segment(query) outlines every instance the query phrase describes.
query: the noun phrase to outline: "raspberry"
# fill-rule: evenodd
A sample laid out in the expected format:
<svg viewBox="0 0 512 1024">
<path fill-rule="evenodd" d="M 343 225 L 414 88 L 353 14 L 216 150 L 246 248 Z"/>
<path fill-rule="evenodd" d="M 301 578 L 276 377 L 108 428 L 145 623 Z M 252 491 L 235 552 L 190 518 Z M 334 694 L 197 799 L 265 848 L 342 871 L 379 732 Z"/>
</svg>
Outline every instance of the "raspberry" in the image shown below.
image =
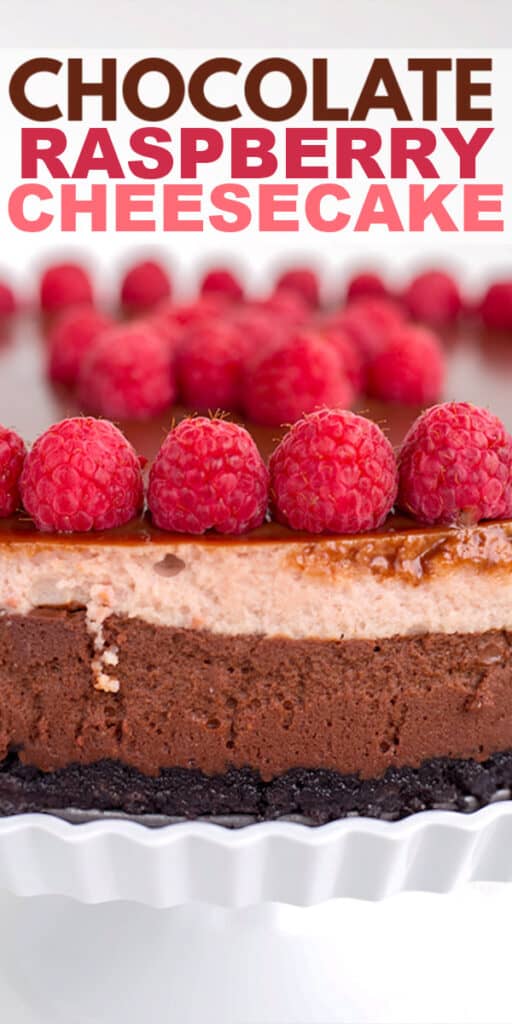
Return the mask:
<svg viewBox="0 0 512 1024">
<path fill-rule="evenodd" d="M 261 308 L 248 305 L 243 305 L 234 312 L 231 321 L 244 336 L 248 352 L 255 351 L 260 351 L 264 348 L 268 348 L 278 340 L 286 330 L 286 326 L 274 316 Z"/>
<path fill-rule="evenodd" d="M 404 325 L 389 334 L 383 347 L 370 362 L 367 368 L 367 394 L 385 401 L 395 401 L 413 405 L 429 403 L 438 399 L 443 389 L 445 377 L 445 359 L 442 347 L 436 335 L 424 328 Z"/>
<path fill-rule="evenodd" d="M 158 333 L 165 341 L 168 347 L 170 353 L 174 356 L 178 349 L 183 337 L 184 330 L 182 325 L 178 323 L 174 315 L 174 307 L 167 308 L 165 303 L 142 320 L 138 319 L 138 325 L 145 323 Z"/>
<path fill-rule="evenodd" d="M 155 309 L 155 314 L 164 317 L 169 325 L 176 324 L 181 327 L 188 326 L 211 318 L 220 315 L 224 307 L 224 303 L 219 300 L 217 296 L 210 294 L 192 302 L 174 305 L 169 302 L 163 302 Z"/>
<path fill-rule="evenodd" d="M 301 296 L 296 292 L 285 289 L 280 289 L 265 299 L 258 300 L 252 304 L 252 308 L 257 309 L 264 313 L 269 315 L 285 324 L 292 325 L 299 325 L 303 324 L 309 319 L 311 311 L 310 308 Z"/>
<path fill-rule="evenodd" d="M 178 388 L 182 402 L 190 407 L 201 410 L 232 410 L 240 407 L 240 395 L 243 364 L 246 353 L 246 346 L 244 337 L 236 327 L 226 322 L 214 321 L 200 324 L 188 329 L 177 351 L 176 360 L 176 372 Z"/>
<path fill-rule="evenodd" d="M 488 411 L 465 402 L 453 402 L 435 406 L 424 412 L 411 427 L 404 440 L 399 455 L 399 506 L 426 524 L 458 522 L 468 524 L 484 519 L 512 517 L 512 439 L 499 419 Z"/>
<path fill-rule="evenodd" d="M 126 523 L 141 510 L 143 502 L 143 488 L 140 464 L 135 451 L 120 431 L 111 423 L 90 418 L 70 418 L 53 425 L 37 439 L 26 458 L 20 482 L 20 490 L 24 507 L 41 531 L 71 532 L 109 529 Z"/>
<path fill-rule="evenodd" d="M 480 308 L 480 312 L 484 325 L 490 329 L 499 330 L 512 330 L 512 280 L 503 280 L 490 285 L 482 300 Z"/>
<path fill-rule="evenodd" d="M 276 294 L 282 291 L 291 292 L 299 296 L 308 307 L 317 308 L 320 303 L 320 291 L 318 278 L 314 271 L 309 268 L 303 267 L 297 267 L 288 269 L 281 273 L 276 282 L 275 289 Z"/>
<path fill-rule="evenodd" d="M 48 267 L 42 276 L 40 284 L 40 303 L 43 311 L 49 313 L 59 312 L 67 307 L 83 304 L 93 304 L 93 291 L 90 277 L 84 268 L 77 264 L 71 263 L 64 263 Z"/>
<path fill-rule="evenodd" d="M 348 308 L 338 315 L 339 323 L 353 339 L 359 349 L 364 360 L 369 359 L 381 349 L 389 332 L 404 323 L 404 316 L 399 306 L 390 299 L 369 298 L 353 301 Z"/>
<path fill-rule="evenodd" d="M 271 456 L 269 465 L 271 498 L 277 519 L 294 529 L 315 533 L 325 532 L 356 533 L 377 528 L 383 523 L 394 503 L 397 491 L 397 473 L 395 457 L 391 445 L 378 426 L 370 420 L 347 411 L 322 410 L 300 420 L 292 427 Z"/>
<path fill-rule="evenodd" d="M 338 356 L 343 371 L 351 385 L 355 395 L 361 394 L 365 389 L 366 381 L 365 362 L 359 349 L 350 334 L 344 329 L 342 323 L 334 316 L 333 318 L 324 322 L 320 327 L 322 337 L 331 345 Z"/>
<path fill-rule="evenodd" d="M 453 277 L 445 272 L 432 270 L 420 274 L 413 279 L 406 289 L 403 298 L 404 303 L 412 318 L 436 327 L 448 326 L 454 323 L 460 315 L 462 308 L 462 298 L 457 284 Z"/>
<path fill-rule="evenodd" d="M 121 303 L 128 310 L 132 312 L 143 312 L 151 309 L 164 299 L 169 299 L 171 295 L 171 284 L 169 276 L 163 266 L 155 261 L 148 260 L 134 265 L 125 273 L 121 285 Z"/>
<path fill-rule="evenodd" d="M 119 325 L 102 332 L 96 339 L 83 362 L 79 377 L 79 397 L 84 407 L 96 413 L 110 418 L 147 419 L 170 407 L 176 395 L 170 346 L 162 335 L 147 323 L 127 325 Z"/>
<path fill-rule="evenodd" d="M 289 335 L 269 348 L 257 353 L 248 361 L 244 385 L 244 409 L 249 418 L 256 423 L 273 426 L 292 423 L 304 413 L 313 411 L 322 406 L 348 406 L 353 400 L 352 388 L 341 369 L 339 358 L 333 348 L 318 334 L 304 332 Z"/>
<path fill-rule="evenodd" d="M 150 471 L 148 497 L 148 503 L 155 524 L 162 529 L 200 535 L 210 528 L 221 533 L 239 534 L 261 525 L 265 517 L 268 501 L 268 472 L 255 444 L 248 432 L 239 425 L 219 419 L 192 418 L 183 420 L 167 436 Z"/>
<path fill-rule="evenodd" d="M 23 440 L 12 430 L 0 425 L 0 518 L 4 518 L 12 515 L 18 507 L 20 502 L 19 489 L 19 479 L 21 474 L 26 453 L 26 449 Z"/>
<path fill-rule="evenodd" d="M 203 297 L 212 295 L 230 302 L 240 302 L 244 296 L 244 290 L 238 278 L 227 268 L 218 267 L 210 269 L 204 276 L 200 286 L 200 293 Z"/>
<path fill-rule="evenodd" d="M 99 333 L 112 324 L 111 318 L 90 306 L 73 307 L 61 313 L 52 328 L 49 337 L 48 370 L 49 377 L 54 381 L 68 385 L 76 385 L 82 362 Z"/>
<path fill-rule="evenodd" d="M 17 310 L 17 304 L 15 295 L 11 287 L 6 282 L 0 281 L 0 317 L 8 317 L 13 315 Z"/>
<path fill-rule="evenodd" d="M 347 286 L 346 298 L 347 304 L 363 298 L 387 298 L 389 293 L 387 288 L 379 274 L 371 272 L 361 272 L 350 279 Z"/>
</svg>

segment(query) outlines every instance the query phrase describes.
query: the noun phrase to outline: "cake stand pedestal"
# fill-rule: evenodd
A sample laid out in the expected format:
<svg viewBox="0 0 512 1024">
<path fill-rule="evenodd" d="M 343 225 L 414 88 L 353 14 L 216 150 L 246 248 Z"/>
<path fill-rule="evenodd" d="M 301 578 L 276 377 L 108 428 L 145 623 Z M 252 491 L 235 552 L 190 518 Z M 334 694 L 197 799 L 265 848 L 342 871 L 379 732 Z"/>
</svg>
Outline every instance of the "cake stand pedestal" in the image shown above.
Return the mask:
<svg viewBox="0 0 512 1024">
<path fill-rule="evenodd" d="M 2 892 L 0 900 L 1 957 L 0 1004 L 5 1013 L 11 997 L 17 1008 L 9 1018 L 12 1024 L 133 1024 L 146 1020 L 160 1024 L 338 1024 L 378 1020 L 375 1001 L 368 990 L 366 972 L 358 977 L 349 963 L 343 963 L 343 951 L 349 952 L 350 935 L 334 935 L 332 909 L 328 928 L 323 925 L 319 907 L 311 911 L 274 904 L 234 911 L 204 905 L 158 910 L 127 903 L 85 906 L 57 896 L 22 899 Z M 341 924 L 344 916 L 341 908 L 336 919 Z"/>
<path fill-rule="evenodd" d="M 512 886 L 472 886 L 447 896 L 419 893 L 403 894 L 376 904 L 344 899 L 305 909 L 275 904 L 236 910 L 200 905 L 161 910 L 125 903 L 82 905 L 63 897 L 22 898 L 0 892 L 0 1017 L 12 1024 L 205 1024 L 477 1024 L 492 1020 L 494 1024 L 511 1024 L 512 996 L 509 980 L 509 922 L 512 915 Z M 468 964 L 474 963 L 477 948 L 476 969 L 468 974 Z"/>
</svg>

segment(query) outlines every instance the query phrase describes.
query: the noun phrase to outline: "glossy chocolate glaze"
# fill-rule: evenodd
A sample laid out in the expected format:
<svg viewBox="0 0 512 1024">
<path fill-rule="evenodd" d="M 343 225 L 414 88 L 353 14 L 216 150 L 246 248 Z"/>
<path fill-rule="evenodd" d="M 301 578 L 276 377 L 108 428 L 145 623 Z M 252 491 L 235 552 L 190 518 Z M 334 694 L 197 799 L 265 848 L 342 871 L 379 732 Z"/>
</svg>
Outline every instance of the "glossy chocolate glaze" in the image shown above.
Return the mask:
<svg viewBox="0 0 512 1024">
<path fill-rule="evenodd" d="M 51 424 L 65 417 L 79 414 L 83 411 L 69 392 L 52 387 L 45 376 L 45 331 L 35 318 L 19 319 L 0 343 L 0 422 L 14 428 L 30 443 Z M 510 382 L 512 378 L 512 338 L 481 333 L 471 326 L 464 325 L 445 339 L 448 362 L 448 377 L 444 400 L 468 400 L 488 407 L 503 419 L 508 428 L 512 431 L 512 404 L 510 400 Z M 510 523 L 493 527 L 492 540 L 474 541 L 463 540 L 471 534 L 443 527 L 427 529 L 402 516 L 391 516 L 379 531 L 350 539 L 350 561 L 364 560 L 379 572 L 396 571 L 403 554 L 397 559 L 399 537 L 405 534 L 417 536 L 417 558 L 425 572 L 431 555 L 436 560 L 465 558 L 471 547 L 489 554 L 477 557 L 489 567 L 501 561 L 510 544 Z M 80 535 L 51 535 L 51 542 L 86 544 L 190 542 L 190 537 L 165 533 L 155 528 L 146 515 L 116 530 Z M 398 445 L 421 409 L 394 403 L 383 403 L 362 397 L 354 410 L 369 416 L 381 425 L 394 445 Z M 185 409 L 178 407 L 147 423 L 123 421 L 118 424 L 139 453 L 152 461 L 172 422 L 188 414 Z M 319 548 L 323 546 L 322 558 L 340 562 L 339 545 L 333 548 L 333 537 L 315 538 L 270 523 L 239 539 L 244 542 L 280 541 L 297 542 L 310 541 L 317 561 Z M 38 533 L 25 513 L 0 522 L 0 542 L 48 542 L 50 536 Z M 283 434 L 283 429 L 247 425 L 266 459 Z M 238 539 L 211 534 L 200 538 L 204 542 L 217 544 L 236 543 Z M 382 536 L 389 537 L 389 556 L 382 556 L 382 541 L 377 554 L 371 546 Z M 313 565 L 313 556 L 305 555 L 305 564 Z M 412 577 L 416 570 L 406 570 Z M 380 566 L 375 557 L 383 558 Z M 343 547 L 348 550 L 345 537 Z"/>
</svg>

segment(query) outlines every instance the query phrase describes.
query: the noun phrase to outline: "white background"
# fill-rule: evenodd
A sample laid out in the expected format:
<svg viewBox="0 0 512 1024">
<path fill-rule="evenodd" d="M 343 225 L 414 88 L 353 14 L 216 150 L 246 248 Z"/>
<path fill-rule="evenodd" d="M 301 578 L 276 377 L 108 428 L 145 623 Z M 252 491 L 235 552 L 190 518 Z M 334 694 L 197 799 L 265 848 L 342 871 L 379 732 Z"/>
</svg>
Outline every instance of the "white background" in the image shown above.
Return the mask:
<svg viewBox="0 0 512 1024">
<path fill-rule="evenodd" d="M 335 948 L 354 977 L 359 994 L 368 1007 L 366 1021 L 377 1023 L 503 1024 L 512 1021 L 512 987 L 510 983 L 510 922 L 512 915 L 512 889 L 475 887 L 456 897 L 408 896 L 375 906 L 349 904 L 309 911 L 293 911 L 271 942 L 256 920 L 251 935 L 253 940 L 237 951 L 222 943 L 214 926 L 204 929 L 205 943 L 224 956 L 224 968 L 208 978 L 204 963 L 181 970 L 191 998 L 181 989 L 169 992 L 169 1021 L 181 1024 L 332 1024 L 342 1018 L 336 1015 L 337 974 L 327 971 L 325 948 Z M 64 0 L 1 0 L 3 46 L 51 48 L 59 46 L 125 46 L 260 47 L 323 46 L 492 47 L 512 44 L 512 4 L 507 0 L 398 0 L 228 0 L 89 0 L 81 5 Z M 55 951 L 55 966 L 76 971 L 77 1005 L 63 1007 L 59 998 L 59 971 L 48 975 L 46 988 L 33 989 L 30 966 L 39 957 L 31 929 L 29 908 L 10 897 L 2 901 L 0 912 L 1 957 L 0 1018 L 14 1024 L 48 1024 L 130 1020 L 119 956 L 125 955 L 127 942 L 137 943 L 137 936 L 124 934 L 122 915 L 118 915 L 117 932 L 108 933 L 105 911 L 100 908 L 77 908 L 75 935 L 67 937 L 67 957 L 58 951 L 60 906 L 46 905 L 50 948 Z M 94 964 L 94 932 L 99 936 L 98 956 L 113 956 L 124 1016 L 116 1017 L 111 1006 L 101 1017 L 77 996 L 81 982 Z M 279 969 L 286 950 L 295 960 L 297 978 L 292 991 L 289 972 L 283 988 L 272 998 L 258 987 L 258 951 L 271 953 Z M 222 993 L 230 993 L 230 976 L 245 970 L 249 1007 L 231 1006 L 237 1017 L 217 1007 Z M 209 1022 L 193 1018 L 194 983 L 211 985 L 212 1013 Z M 313 1006 L 300 982 L 310 964 L 317 971 L 325 992 L 322 1005 Z M 157 915 L 152 924 L 160 952 L 165 946 L 165 920 Z M 488 256 L 498 263 L 511 257 L 502 250 Z M 138 1004 L 136 1020 L 140 1020 L 145 1010 Z M 181 996 L 182 1016 L 174 1015 Z M 151 1007 L 146 1005 L 146 1017 L 152 1022 Z M 10 941 L 18 926 L 18 943 Z"/>
<path fill-rule="evenodd" d="M 341 0 L 185 0 L 92 0 L 82 4 L 72 4 L 67 0 L 20 0 L 15 4 L 2 0 L 2 46 L 152 47 L 156 46 L 203 47 L 256 46 L 286 48 L 297 46 L 378 47 L 429 47 L 510 46 L 511 9 L 508 0 Z"/>
</svg>

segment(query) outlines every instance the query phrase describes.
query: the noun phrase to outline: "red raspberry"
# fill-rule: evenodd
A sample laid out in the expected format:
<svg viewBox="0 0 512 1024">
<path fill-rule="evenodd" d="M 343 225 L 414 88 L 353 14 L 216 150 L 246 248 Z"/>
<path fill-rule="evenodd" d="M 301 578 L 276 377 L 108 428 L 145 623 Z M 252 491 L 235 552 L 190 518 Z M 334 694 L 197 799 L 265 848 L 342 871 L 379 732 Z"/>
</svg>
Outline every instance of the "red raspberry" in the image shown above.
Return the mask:
<svg viewBox="0 0 512 1024">
<path fill-rule="evenodd" d="M 339 323 L 353 339 L 359 349 L 364 360 L 369 359 L 381 349 L 389 332 L 400 326 L 404 323 L 404 318 L 401 308 L 390 299 L 368 298 L 352 302 L 348 308 L 338 315 Z"/>
<path fill-rule="evenodd" d="M 397 491 L 397 473 L 395 457 L 391 445 L 378 426 L 370 420 L 347 411 L 322 410 L 302 419 L 293 426 L 275 450 L 269 462 L 271 496 L 277 519 L 294 529 L 315 533 L 325 532 L 356 533 L 377 528 L 383 523 L 394 503 Z"/>
<path fill-rule="evenodd" d="M 141 510 L 143 502 L 143 487 L 140 463 L 134 450 L 124 436 L 113 424 L 106 421 L 78 417 L 64 420 L 52 426 L 37 439 L 26 458 L 20 482 L 22 503 L 40 531 L 68 532 L 110 529 L 128 522 Z"/>
<path fill-rule="evenodd" d="M 19 489 L 19 480 L 26 454 L 25 444 L 15 432 L 3 426 L 0 426 L 0 518 L 4 518 L 12 515 L 18 507 L 20 502 Z"/>
<path fill-rule="evenodd" d="M 72 263 L 64 263 L 48 267 L 42 276 L 40 284 L 40 303 L 43 311 L 49 313 L 56 313 L 68 307 L 83 304 L 93 304 L 93 290 L 89 275 L 82 266 Z"/>
<path fill-rule="evenodd" d="M 503 280 L 490 285 L 482 300 L 480 308 L 480 312 L 484 325 L 493 330 L 512 330 L 512 280 Z"/>
<path fill-rule="evenodd" d="M 294 293 L 299 296 L 308 307 L 317 308 L 320 304 L 320 290 L 318 278 L 315 272 L 309 268 L 303 267 L 296 267 L 283 271 L 277 279 L 275 287 L 275 292 L 288 291 Z"/>
<path fill-rule="evenodd" d="M 351 404 L 353 397 L 351 386 L 341 369 L 339 358 L 333 348 L 319 334 L 303 332 L 289 335 L 268 349 L 264 349 L 248 361 L 244 385 L 244 407 L 249 419 L 256 423 L 272 426 L 292 423 L 303 414 L 324 406 L 346 406 Z"/>
<path fill-rule="evenodd" d="M 138 319 L 138 325 L 145 323 L 158 333 L 166 342 L 171 355 L 175 356 L 183 337 L 184 329 L 182 325 L 178 323 L 170 309 L 164 304 L 142 320 Z"/>
<path fill-rule="evenodd" d="M 242 334 L 246 340 L 248 353 L 259 351 L 272 345 L 285 333 L 287 329 L 285 324 L 267 311 L 250 305 L 241 305 L 234 313 L 231 321 Z"/>
<path fill-rule="evenodd" d="M 240 302 L 244 296 L 244 290 L 239 280 L 232 271 L 226 268 L 219 267 L 210 269 L 203 277 L 200 287 L 200 293 L 203 297 L 212 295 L 230 302 Z"/>
<path fill-rule="evenodd" d="M 343 372 L 351 384 L 355 395 L 359 395 L 364 391 L 366 383 L 365 361 L 360 350 L 349 333 L 345 330 L 342 324 L 337 318 L 333 317 L 322 324 L 320 328 L 322 336 L 333 348 L 336 352 L 340 361 Z"/>
<path fill-rule="evenodd" d="M 173 359 L 169 344 L 161 334 L 148 324 L 119 325 L 102 332 L 96 339 L 82 365 L 79 377 L 79 397 L 84 407 L 98 414 L 114 419 L 147 419 L 161 412 L 173 403 L 176 393 L 173 370 Z"/>
<path fill-rule="evenodd" d="M 76 384 L 82 362 L 100 332 L 111 326 L 112 319 L 91 306 L 73 307 L 61 313 L 52 328 L 49 337 L 48 370 L 49 377 L 56 382 L 71 385 Z"/>
<path fill-rule="evenodd" d="M 427 404 L 438 399 L 444 387 L 445 375 L 445 357 L 441 344 L 436 335 L 424 328 L 405 325 L 390 333 L 383 347 L 368 364 L 367 371 L 367 394 L 385 401 L 395 401 L 413 405 Z"/>
<path fill-rule="evenodd" d="M 188 329 L 177 351 L 176 358 L 176 372 L 179 394 L 184 404 L 197 410 L 233 410 L 240 407 L 242 371 L 247 348 L 244 337 L 236 327 L 227 322 L 213 321 L 200 324 Z"/>
<path fill-rule="evenodd" d="M 17 310 L 17 304 L 15 295 L 11 287 L 5 282 L 0 282 L 0 317 L 8 317 L 13 315 Z"/>
<path fill-rule="evenodd" d="M 353 276 L 349 281 L 347 287 L 346 298 L 347 304 L 360 299 L 373 298 L 387 298 L 389 294 L 388 290 L 380 275 L 372 272 L 362 272 Z"/>
<path fill-rule="evenodd" d="M 452 276 L 442 271 L 431 270 L 417 275 L 409 284 L 402 299 L 412 318 L 436 327 L 448 326 L 454 323 L 460 315 L 462 308 L 462 298 L 457 284 Z"/>
<path fill-rule="evenodd" d="M 168 273 L 160 263 L 152 260 L 148 260 L 136 264 L 126 271 L 121 284 L 121 303 L 128 310 L 132 312 L 142 312 L 152 309 L 161 301 L 171 297 L 171 282 Z"/>
<path fill-rule="evenodd" d="M 300 325 L 305 323 L 311 315 L 311 309 L 304 300 L 297 292 L 286 289 L 280 289 L 265 299 L 258 300 L 252 304 L 252 308 L 269 315 L 287 325 Z"/>
<path fill-rule="evenodd" d="M 216 316 L 224 315 L 224 303 L 215 296 L 210 294 L 192 302 L 175 305 L 169 302 L 162 303 L 155 309 L 155 314 L 164 317 L 169 325 L 173 324 L 181 327 L 190 326 Z"/>
<path fill-rule="evenodd" d="M 499 419 L 488 411 L 465 402 L 452 402 L 435 406 L 425 411 L 416 421 L 407 433 L 399 453 L 399 506 L 421 521 L 430 524 L 459 522 L 469 524 L 484 519 L 507 518 L 512 516 L 512 439 Z"/>
<path fill-rule="evenodd" d="M 148 503 L 155 524 L 162 529 L 200 535 L 211 528 L 221 533 L 240 534 L 261 525 L 265 517 L 268 501 L 268 472 L 255 444 L 248 432 L 239 425 L 219 419 L 192 418 L 183 420 L 167 436 L 150 471 L 148 495 Z"/>
</svg>

